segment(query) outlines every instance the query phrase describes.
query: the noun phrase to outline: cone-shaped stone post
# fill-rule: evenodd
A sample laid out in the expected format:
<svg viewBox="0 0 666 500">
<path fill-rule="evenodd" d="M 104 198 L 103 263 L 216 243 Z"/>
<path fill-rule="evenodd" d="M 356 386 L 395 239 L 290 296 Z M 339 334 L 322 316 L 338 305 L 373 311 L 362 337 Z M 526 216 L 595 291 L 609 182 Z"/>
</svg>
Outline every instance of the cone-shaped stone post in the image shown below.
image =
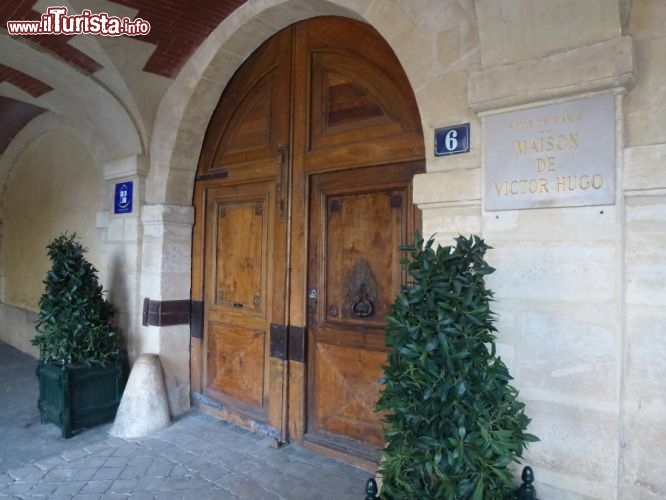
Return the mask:
<svg viewBox="0 0 666 500">
<path fill-rule="evenodd" d="M 117 412 L 115 420 L 110 432 L 112 436 L 130 439 L 145 437 L 154 432 L 169 426 L 171 422 L 161 364 L 158 356 L 154 354 L 142 354 L 136 360 L 132 369 Z"/>
</svg>

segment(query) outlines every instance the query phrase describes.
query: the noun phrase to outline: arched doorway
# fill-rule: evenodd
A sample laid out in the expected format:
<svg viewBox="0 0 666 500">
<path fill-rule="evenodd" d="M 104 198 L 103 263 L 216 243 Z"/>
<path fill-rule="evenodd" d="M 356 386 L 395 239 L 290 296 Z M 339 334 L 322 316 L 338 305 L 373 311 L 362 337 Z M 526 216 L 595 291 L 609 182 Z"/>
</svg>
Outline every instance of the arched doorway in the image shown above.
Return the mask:
<svg viewBox="0 0 666 500">
<path fill-rule="evenodd" d="M 411 196 L 412 175 L 424 170 L 423 136 L 413 92 L 392 50 L 371 26 L 348 18 L 320 17 L 290 25 L 263 44 L 240 68 L 223 93 L 207 131 L 198 168 L 195 190 L 196 215 L 193 252 L 193 300 L 203 302 L 204 339 L 192 343 L 192 384 L 195 401 L 225 417 L 269 433 L 279 441 L 295 440 L 323 451 L 374 460 L 382 441 L 380 417 L 373 411 L 384 354 L 384 318 L 401 282 L 399 245 L 409 240 L 419 221 Z"/>
</svg>

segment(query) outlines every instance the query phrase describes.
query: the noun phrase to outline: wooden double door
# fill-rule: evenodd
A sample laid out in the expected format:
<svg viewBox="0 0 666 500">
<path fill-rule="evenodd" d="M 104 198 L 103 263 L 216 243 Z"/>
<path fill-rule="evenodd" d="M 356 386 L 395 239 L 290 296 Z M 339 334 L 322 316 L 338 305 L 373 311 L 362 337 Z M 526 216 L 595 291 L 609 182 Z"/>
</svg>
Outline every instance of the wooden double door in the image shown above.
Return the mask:
<svg viewBox="0 0 666 500">
<path fill-rule="evenodd" d="M 410 240 L 419 219 L 410 195 L 413 175 L 423 171 L 423 139 L 415 99 L 403 71 L 388 45 L 370 26 L 347 18 L 321 17 L 291 25 L 268 40 L 241 66 L 224 92 L 207 130 L 200 161 L 195 191 L 196 218 L 193 251 L 193 300 L 203 306 L 203 336 L 192 340 L 192 386 L 196 402 L 222 416 L 273 435 L 277 441 L 293 440 L 325 451 L 373 460 L 382 443 L 381 416 L 374 412 L 385 355 L 384 334 L 385 317 L 402 281 L 399 246 Z"/>
</svg>

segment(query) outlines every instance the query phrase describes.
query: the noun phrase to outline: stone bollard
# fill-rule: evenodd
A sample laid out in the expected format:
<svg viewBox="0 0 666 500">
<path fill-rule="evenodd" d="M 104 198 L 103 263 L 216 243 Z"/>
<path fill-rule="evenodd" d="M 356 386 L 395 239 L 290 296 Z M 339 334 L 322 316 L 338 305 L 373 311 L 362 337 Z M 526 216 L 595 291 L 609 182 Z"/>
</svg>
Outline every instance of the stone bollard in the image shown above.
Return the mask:
<svg viewBox="0 0 666 500">
<path fill-rule="evenodd" d="M 110 434 L 115 437 L 134 439 L 144 437 L 154 432 L 167 427 L 171 424 L 165 386 L 159 357 L 155 354 L 142 354 L 136 360 L 132 369 L 119 406 Z"/>
</svg>

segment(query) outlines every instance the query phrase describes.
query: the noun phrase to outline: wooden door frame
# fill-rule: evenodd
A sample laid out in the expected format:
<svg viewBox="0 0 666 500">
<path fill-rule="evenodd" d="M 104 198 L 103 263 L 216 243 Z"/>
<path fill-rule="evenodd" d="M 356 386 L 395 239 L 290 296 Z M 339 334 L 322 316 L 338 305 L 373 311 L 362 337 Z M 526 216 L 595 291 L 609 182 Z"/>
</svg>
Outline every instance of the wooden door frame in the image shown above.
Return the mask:
<svg viewBox="0 0 666 500">
<path fill-rule="evenodd" d="M 291 132 L 292 147 L 286 151 L 287 164 L 286 227 L 285 233 L 286 247 L 285 307 L 283 331 L 276 333 L 276 345 L 281 338 L 284 356 L 283 363 L 275 368 L 276 375 L 284 377 L 281 393 L 274 396 L 282 399 L 282 414 L 271 416 L 270 422 L 277 425 L 280 431 L 275 443 L 285 440 L 302 444 L 305 425 L 307 394 L 306 382 L 307 378 L 307 276 L 310 179 L 313 174 L 348 169 L 352 165 L 359 168 L 406 162 L 420 162 L 425 172 L 425 150 L 419 114 L 413 92 L 399 62 L 388 45 L 369 24 L 341 17 L 343 23 L 351 24 L 372 42 L 367 45 L 372 54 L 383 51 L 389 52 L 393 60 L 386 82 L 398 81 L 398 94 L 403 96 L 402 106 L 408 111 L 397 115 L 406 120 L 405 132 L 396 137 L 385 137 L 372 144 L 360 143 L 341 148 L 333 157 L 328 151 L 310 151 L 306 138 L 310 124 L 309 119 L 300 121 L 294 117 L 308 117 L 307 102 L 310 91 L 310 78 L 292 79 L 292 95 L 301 96 L 293 101 Z M 204 254 L 204 220 L 200 211 L 195 210 L 192 255 L 192 300 L 195 305 L 203 301 Z M 191 383 L 194 406 L 202 406 L 195 395 L 201 391 L 203 352 L 201 338 L 192 337 L 191 346 Z M 246 426 L 257 427 L 251 422 L 237 419 L 221 410 L 215 410 L 213 401 L 203 403 L 212 403 L 207 410 Z M 198 180 L 195 184 L 195 200 L 205 200 L 205 185 Z M 306 39 L 294 34 L 294 51 L 308 43 Z M 292 56 L 300 60 L 292 63 L 292 72 L 296 64 L 307 65 L 307 53 Z M 226 185 L 229 179 L 207 179 L 206 184 Z M 328 21 L 322 18 L 314 18 L 302 22 L 315 24 Z"/>
</svg>

